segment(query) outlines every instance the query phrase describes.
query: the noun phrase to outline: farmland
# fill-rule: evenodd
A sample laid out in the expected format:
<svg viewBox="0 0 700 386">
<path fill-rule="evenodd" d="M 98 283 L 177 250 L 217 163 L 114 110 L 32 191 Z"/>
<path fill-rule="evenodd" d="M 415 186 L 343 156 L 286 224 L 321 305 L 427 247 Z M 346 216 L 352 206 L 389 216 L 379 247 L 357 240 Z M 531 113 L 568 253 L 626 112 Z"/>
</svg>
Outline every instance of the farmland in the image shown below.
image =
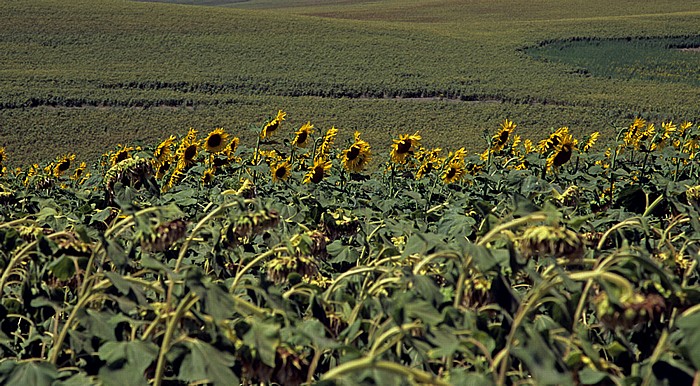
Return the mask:
<svg viewBox="0 0 700 386">
<path fill-rule="evenodd" d="M 2 15 L 8 22 L 0 26 L 0 92 L 0 138 L 16 166 L 53 158 L 58 153 L 73 150 L 85 159 L 94 160 L 119 143 L 147 143 L 162 140 L 162 133 L 189 127 L 208 129 L 222 126 L 237 133 L 245 144 L 255 140 L 248 127 L 262 122 L 280 108 L 289 112 L 288 125 L 300 125 L 310 119 L 319 127 L 339 126 L 343 139 L 359 128 L 375 143 L 387 145 L 391 135 L 407 129 L 430 133 L 436 147 L 452 144 L 455 139 L 472 151 L 485 146 L 483 131 L 505 119 L 517 117 L 527 137 L 540 135 L 557 125 L 566 124 L 584 132 L 600 131 L 610 134 L 636 116 L 661 119 L 696 119 L 697 110 L 691 101 L 700 99 L 697 83 L 643 78 L 596 76 L 580 71 L 581 65 L 552 60 L 540 60 L 525 51 L 543 41 L 567 40 L 573 37 L 616 38 L 647 36 L 695 36 L 699 2 L 595 2 L 584 8 L 567 6 L 567 2 L 468 2 L 342 2 L 331 6 L 312 1 L 283 2 L 275 1 L 222 2 L 208 7 L 157 3 L 72 0 L 68 2 L 44 1 L 30 3 L 2 2 Z M 686 52 L 690 65 L 698 62 L 698 54 Z"/>
<path fill-rule="evenodd" d="M 700 1 L 575 1 L 339 0 L 159 0 L 155 2 L 114 0 L 0 0 L 0 277 L 0 384 L 51 386 L 96 385 L 564 385 L 700 385 L 700 115 L 699 46 Z"/>
</svg>

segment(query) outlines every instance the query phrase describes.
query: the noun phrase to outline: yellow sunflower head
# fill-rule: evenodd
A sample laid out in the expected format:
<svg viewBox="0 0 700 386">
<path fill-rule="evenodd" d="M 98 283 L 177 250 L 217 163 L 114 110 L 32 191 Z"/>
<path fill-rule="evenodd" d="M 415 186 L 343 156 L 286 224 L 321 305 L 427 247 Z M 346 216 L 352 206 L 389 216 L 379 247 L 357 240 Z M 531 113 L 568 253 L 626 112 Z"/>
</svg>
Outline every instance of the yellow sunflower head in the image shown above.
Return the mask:
<svg viewBox="0 0 700 386">
<path fill-rule="evenodd" d="M 200 144 L 196 137 L 196 130 L 190 129 L 187 135 L 183 140 L 178 148 L 176 152 L 177 164 L 177 169 L 184 169 L 196 163 L 196 159 L 199 149 Z"/>
<path fill-rule="evenodd" d="M 221 128 L 217 128 L 210 132 L 204 141 L 203 148 L 208 152 L 213 154 L 218 153 L 222 151 L 226 148 L 226 141 L 228 138 L 228 134 Z"/>
<path fill-rule="evenodd" d="M 512 121 L 505 119 L 500 128 L 498 132 L 492 137 L 490 150 L 494 153 L 501 151 L 509 140 L 510 136 L 514 131 L 517 125 Z"/>
<path fill-rule="evenodd" d="M 546 166 L 547 170 L 560 167 L 569 161 L 578 143 L 578 140 L 574 139 L 571 134 L 567 133 L 567 134 L 560 137 L 556 148 L 551 153 L 547 159 Z"/>
<path fill-rule="evenodd" d="M 338 130 L 334 127 L 330 128 L 324 135 L 323 140 L 321 144 L 317 150 L 315 157 L 316 158 L 324 159 L 328 157 L 333 144 L 338 132 Z"/>
<path fill-rule="evenodd" d="M 406 158 L 414 153 L 420 146 L 420 142 L 422 138 L 417 131 L 414 135 L 403 134 L 399 136 L 399 138 L 394 140 L 392 146 L 391 155 L 391 159 L 393 162 L 402 164 L 406 162 Z"/>
<path fill-rule="evenodd" d="M 270 166 L 272 177 L 273 182 L 276 182 L 286 180 L 291 174 L 291 165 L 289 160 L 285 160 L 274 163 Z"/>
<path fill-rule="evenodd" d="M 586 153 L 590 150 L 597 140 L 599 138 L 600 134 L 599 132 L 593 132 L 589 137 L 584 144 L 581 149 L 582 152 Z"/>
<path fill-rule="evenodd" d="M 456 182 L 460 180 L 464 176 L 466 172 L 465 165 L 463 160 L 454 160 L 449 162 L 443 171 L 441 178 L 443 182 L 447 184 Z"/>
<path fill-rule="evenodd" d="M 89 173 L 85 173 L 87 166 L 85 162 L 81 162 L 79 166 L 75 169 L 73 174 L 70 178 L 75 181 L 82 181 L 89 176 Z"/>
<path fill-rule="evenodd" d="M 185 176 L 185 172 L 184 170 L 180 168 L 176 168 L 171 174 L 167 184 L 164 185 L 162 189 L 164 192 L 169 190 L 171 189 L 182 181 Z"/>
<path fill-rule="evenodd" d="M 303 183 L 307 183 L 312 182 L 316 184 L 321 182 L 325 177 L 328 173 L 332 165 L 331 161 L 327 161 L 323 159 L 316 159 L 314 163 L 309 169 L 308 173 L 304 177 Z"/>
<path fill-rule="evenodd" d="M 3 163 L 6 159 L 6 152 L 4 147 L 0 147 L 0 165 L 4 164 Z"/>
<path fill-rule="evenodd" d="M 285 120 L 286 113 L 281 110 L 279 110 L 275 118 L 269 121 L 263 128 L 261 132 L 261 139 L 265 139 L 270 138 L 273 134 L 277 132 L 280 126 L 282 121 Z"/>
<path fill-rule="evenodd" d="M 300 127 L 302 128 L 295 132 L 295 137 L 293 141 L 293 145 L 301 148 L 305 148 L 308 145 L 310 136 L 313 132 L 314 127 L 309 121 Z"/>
<path fill-rule="evenodd" d="M 53 168 L 52 172 L 55 177 L 60 177 L 71 167 L 71 163 L 75 160 L 76 156 L 75 154 L 67 154 L 56 161 Z"/>
<path fill-rule="evenodd" d="M 175 136 L 171 136 L 167 139 L 166 139 L 159 144 L 154 151 L 154 158 L 157 163 L 162 163 L 166 161 L 170 161 L 172 157 L 172 147 L 176 138 Z"/>
<path fill-rule="evenodd" d="M 204 171 L 201 178 L 202 184 L 206 186 L 211 184 L 214 178 L 215 173 L 215 169 L 213 168 L 209 168 L 205 170 Z"/>
<path fill-rule="evenodd" d="M 159 180 L 163 178 L 170 168 L 172 163 L 171 161 L 164 161 L 166 162 L 156 164 L 155 167 L 156 171 L 155 178 Z"/>
<path fill-rule="evenodd" d="M 126 159 L 131 158 L 131 152 L 135 150 L 140 150 L 140 147 L 126 146 L 127 145 L 118 144 L 118 149 L 112 152 L 106 154 L 109 158 L 109 162 L 111 166 L 115 166 L 118 163 Z"/>
<path fill-rule="evenodd" d="M 540 141 L 538 144 L 538 149 L 541 154 L 546 154 L 550 152 L 556 148 L 560 143 L 565 136 L 569 135 L 569 128 L 565 126 L 559 128 L 549 135 L 549 137 Z"/>
<path fill-rule="evenodd" d="M 240 141 L 241 140 L 237 137 L 233 137 L 229 142 L 224 151 L 228 159 L 231 160 L 235 157 L 235 153 L 239 145 Z"/>
<path fill-rule="evenodd" d="M 355 131 L 355 138 L 353 144 L 348 149 L 344 150 L 341 156 L 342 158 L 343 167 L 348 171 L 358 173 L 363 171 L 372 158 L 369 143 L 361 139 L 360 138 L 360 131 Z"/>
</svg>

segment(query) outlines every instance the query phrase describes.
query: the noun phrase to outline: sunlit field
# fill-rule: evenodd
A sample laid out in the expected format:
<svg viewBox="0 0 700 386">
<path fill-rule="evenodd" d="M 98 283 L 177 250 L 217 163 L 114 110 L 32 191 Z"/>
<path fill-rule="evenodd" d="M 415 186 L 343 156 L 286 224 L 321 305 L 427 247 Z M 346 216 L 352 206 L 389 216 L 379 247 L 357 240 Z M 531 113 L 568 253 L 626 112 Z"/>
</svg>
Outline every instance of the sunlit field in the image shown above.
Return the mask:
<svg viewBox="0 0 700 386">
<path fill-rule="evenodd" d="M 161 133 L 188 127 L 206 130 L 221 126 L 238 134 L 243 142 L 251 145 L 255 137 L 248 129 L 279 109 L 286 109 L 290 123 L 299 125 L 310 119 L 319 127 L 339 126 L 350 132 L 360 128 L 370 140 L 387 145 L 391 135 L 409 129 L 431 133 L 434 147 L 457 143 L 475 151 L 487 144 L 482 132 L 507 118 L 519 120 L 524 136 L 536 137 L 563 123 L 585 133 L 601 130 L 605 139 L 636 116 L 664 120 L 697 118 L 698 82 L 670 82 L 658 79 L 599 76 L 581 70 L 582 64 L 539 60 L 526 50 L 543 42 L 583 37 L 612 38 L 651 36 L 696 36 L 699 2 L 591 2 L 587 7 L 573 6 L 566 1 L 518 2 L 385 1 L 381 2 L 346 1 L 327 6 L 315 1 L 271 1 L 223 2 L 217 7 L 119 1 L 72 1 L 2 2 L 3 15 L 7 21 L 0 26 L 0 91 L 0 136 L 15 164 L 26 165 L 55 157 L 55 153 L 70 150 L 91 161 L 118 143 L 158 141 Z M 691 65 L 699 60 L 696 52 L 685 52 Z"/>
</svg>

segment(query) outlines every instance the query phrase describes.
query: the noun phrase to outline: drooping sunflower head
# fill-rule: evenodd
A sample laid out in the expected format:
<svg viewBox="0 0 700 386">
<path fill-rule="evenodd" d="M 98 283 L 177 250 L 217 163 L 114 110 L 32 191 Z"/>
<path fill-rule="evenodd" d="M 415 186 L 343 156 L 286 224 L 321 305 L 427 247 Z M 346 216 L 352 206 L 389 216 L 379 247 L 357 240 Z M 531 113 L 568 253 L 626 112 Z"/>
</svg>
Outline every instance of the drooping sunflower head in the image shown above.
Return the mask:
<svg viewBox="0 0 700 386">
<path fill-rule="evenodd" d="M 466 172 L 464 160 L 458 160 L 452 159 L 446 166 L 441 176 L 442 181 L 447 184 L 454 183 L 458 181 L 463 178 Z"/>
<path fill-rule="evenodd" d="M 179 184 L 184 178 L 185 176 L 185 171 L 182 169 L 176 167 L 173 171 L 168 180 L 168 183 L 163 186 L 162 190 L 165 192 L 171 189 L 175 186 Z"/>
<path fill-rule="evenodd" d="M 286 113 L 281 110 L 279 110 L 275 118 L 269 121 L 263 128 L 261 132 L 261 139 L 265 139 L 270 138 L 273 134 L 277 132 L 280 126 L 282 121 L 285 120 Z"/>
<path fill-rule="evenodd" d="M 505 119 L 500 128 L 498 132 L 492 137 L 491 142 L 491 152 L 496 153 L 500 151 L 504 148 L 508 141 L 511 135 L 514 131 L 517 125 L 512 121 Z"/>
<path fill-rule="evenodd" d="M 412 135 L 404 134 L 399 136 L 399 138 L 394 140 L 392 146 L 391 155 L 391 159 L 393 162 L 402 164 L 406 162 L 406 158 L 414 153 L 420 146 L 420 142 L 422 138 L 418 132 Z"/>
<path fill-rule="evenodd" d="M 275 182 L 286 180 L 291 174 L 291 165 L 288 159 L 271 164 L 270 166 L 272 177 L 272 181 Z"/>
<path fill-rule="evenodd" d="M 331 161 L 327 161 L 323 159 L 316 159 L 314 163 L 309 169 L 308 173 L 304 177 L 303 183 L 307 183 L 311 182 L 317 184 L 321 182 L 325 177 L 328 173 L 332 165 Z"/>
<path fill-rule="evenodd" d="M 316 154 L 314 158 L 318 158 L 323 159 L 327 158 L 329 155 L 335 139 L 337 135 L 338 131 L 335 127 L 330 128 L 324 135 L 323 140 L 321 144 L 318 148 Z"/>
<path fill-rule="evenodd" d="M 574 139 L 572 135 L 567 132 L 566 134 L 559 137 L 559 141 L 557 145 L 551 153 L 547 159 L 546 166 L 547 170 L 554 168 L 558 168 L 568 162 L 573 154 L 573 152 L 576 148 L 577 143 L 578 145 L 578 140 Z"/>
<path fill-rule="evenodd" d="M 52 172 L 55 177 L 59 177 L 63 175 L 71 166 L 71 162 L 75 160 L 76 155 L 71 153 L 63 156 L 58 159 L 55 163 Z"/>
<path fill-rule="evenodd" d="M 564 257 L 570 260 L 577 260 L 583 257 L 584 251 L 584 241 L 576 232 L 560 226 L 539 225 L 527 228 L 519 239 L 518 243 L 522 254 L 527 257 L 541 256 Z"/>
<path fill-rule="evenodd" d="M 159 144 L 154 151 L 154 158 L 157 164 L 161 164 L 167 161 L 170 161 L 172 157 L 172 147 L 176 138 L 175 136 L 171 136 L 167 139 L 166 139 Z"/>
<path fill-rule="evenodd" d="M 224 151 L 226 155 L 229 160 L 233 160 L 235 157 L 235 153 L 239 145 L 240 141 L 241 140 L 237 137 L 233 137 L 229 142 Z"/>
<path fill-rule="evenodd" d="M 314 127 L 309 121 L 303 125 L 295 133 L 295 137 L 293 141 L 293 145 L 298 147 L 303 148 L 307 147 L 308 143 L 312 141 L 309 140 L 311 133 L 312 135 Z"/>
<path fill-rule="evenodd" d="M 172 164 L 171 161 L 165 161 L 165 162 L 155 165 L 154 167 L 156 170 L 155 178 L 159 180 L 163 178 L 170 168 Z"/>
<path fill-rule="evenodd" d="M 207 152 L 214 154 L 218 153 L 222 151 L 226 148 L 226 142 L 229 135 L 221 128 L 216 128 L 208 134 L 204 141 L 203 147 L 205 148 Z"/>
<path fill-rule="evenodd" d="M 355 131 L 355 138 L 353 144 L 348 149 L 344 150 L 341 156 L 342 158 L 343 167 L 348 171 L 358 173 L 363 171 L 372 158 L 369 143 L 361 139 L 360 138 L 360 131 Z"/>
</svg>

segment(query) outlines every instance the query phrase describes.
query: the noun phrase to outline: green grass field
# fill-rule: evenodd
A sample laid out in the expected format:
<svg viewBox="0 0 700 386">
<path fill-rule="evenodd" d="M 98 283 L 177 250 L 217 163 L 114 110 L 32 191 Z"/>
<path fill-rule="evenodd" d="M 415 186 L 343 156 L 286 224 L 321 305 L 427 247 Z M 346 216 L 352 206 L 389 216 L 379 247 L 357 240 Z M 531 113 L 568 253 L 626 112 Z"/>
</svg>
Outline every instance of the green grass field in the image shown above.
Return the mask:
<svg viewBox="0 0 700 386">
<path fill-rule="evenodd" d="M 504 118 L 515 120 L 523 137 L 541 137 L 551 126 L 566 124 L 582 134 L 598 130 L 610 135 L 635 116 L 661 120 L 700 120 L 695 101 L 700 100 L 699 83 L 656 78 L 599 76 L 580 71 L 581 64 L 562 61 L 542 61 L 525 50 L 542 42 L 584 37 L 603 38 L 693 36 L 700 19 L 700 1 L 614 2 L 595 0 L 582 7 L 578 1 L 398 1 L 341 1 L 328 5 L 320 1 L 172 1 L 205 6 L 108 0 L 90 1 L 77 0 L 19 2 L 0 0 L 0 52 L 0 146 L 6 146 L 10 164 L 21 165 L 52 159 L 65 152 L 75 152 L 83 159 L 94 159 L 119 143 L 152 143 L 173 132 L 185 132 L 190 126 L 204 131 L 220 126 L 251 144 L 256 133 L 250 129 L 251 122 L 262 124 L 280 108 L 289 113 L 283 129 L 291 131 L 310 119 L 321 130 L 336 125 L 343 139 L 359 129 L 375 148 L 385 149 L 395 134 L 421 130 L 429 146 L 484 148 L 483 130 L 493 131 Z M 684 52 L 691 64 L 699 61 L 697 52 Z"/>
</svg>

